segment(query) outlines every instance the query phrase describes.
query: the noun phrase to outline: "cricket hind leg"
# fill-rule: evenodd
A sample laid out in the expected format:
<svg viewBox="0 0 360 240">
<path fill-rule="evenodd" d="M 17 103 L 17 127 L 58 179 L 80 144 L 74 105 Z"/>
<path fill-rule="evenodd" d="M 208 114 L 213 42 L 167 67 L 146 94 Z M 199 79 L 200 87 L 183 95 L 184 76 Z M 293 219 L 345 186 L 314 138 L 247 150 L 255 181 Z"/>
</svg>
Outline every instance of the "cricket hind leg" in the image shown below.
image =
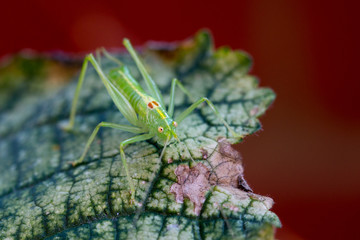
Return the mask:
<svg viewBox="0 0 360 240">
<path fill-rule="evenodd" d="M 96 59 L 98 62 L 100 66 L 100 61 L 101 53 L 108 59 L 116 63 L 120 66 L 124 66 L 124 64 L 118 59 L 111 54 L 103 47 L 96 49 Z"/>
<path fill-rule="evenodd" d="M 106 76 L 92 54 L 88 54 L 85 58 L 82 67 L 79 78 L 71 108 L 69 123 L 63 127 L 64 130 L 69 131 L 73 130 L 77 106 L 77 104 L 80 93 L 80 91 L 84 81 L 86 72 L 89 62 L 92 64 L 103 83 L 112 99 L 119 110 L 128 121 L 133 125 L 138 126 L 138 121 L 137 116 L 135 111 L 127 99 L 117 90 Z"/>
<path fill-rule="evenodd" d="M 134 202 L 135 200 L 135 188 L 129 172 L 128 168 L 124 151 L 124 147 L 129 144 L 150 139 L 150 138 L 154 137 L 154 134 L 147 133 L 149 134 L 144 134 L 136 136 L 133 137 L 128 139 L 121 142 L 119 147 L 120 149 L 120 156 L 126 173 L 127 179 L 129 183 L 131 192 L 131 202 Z"/>
<path fill-rule="evenodd" d="M 80 92 L 85 76 L 89 60 L 89 56 L 90 55 L 86 56 L 83 62 L 77 86 L 75 92 L 74 98 L 73 99 L 70 113 L 69 122 L 66 126 L 63 127 L 63 129 L 67 131 L 71 131 L 73 129 L 74 125 L 75 118 L 77 106 L 77 104 Z"/>
<path fill-rule="evenodd" d="M 123 43 L 126 48 L 135 62 L 141 74 L 144 79 L 147 86 L 150 92 L 152 97 L 156 99 L 162 106 L 165 106 L 163 101 L 163 97 L 159 89 L 156 84 L 151 77 L 143 64 L 140 60 L 136 52 L 128 39 L 124 38 Z"/>
<path fill-rule="evenodd" d="M 76 166 L 82 163 L 88 151 L 98 132 L 101 127 L 107 127 L 122 130 L 127 132 L 136 133 L 143 133 L 146 131 L 140 128 L 126 125 L 112 123 L 106 122 L 101 122 L 96 126 L 88 140 L 85 146 L 85 148 L 80 158 L 77 160 L 71 163 L 74 166 Z"/>
</svg>

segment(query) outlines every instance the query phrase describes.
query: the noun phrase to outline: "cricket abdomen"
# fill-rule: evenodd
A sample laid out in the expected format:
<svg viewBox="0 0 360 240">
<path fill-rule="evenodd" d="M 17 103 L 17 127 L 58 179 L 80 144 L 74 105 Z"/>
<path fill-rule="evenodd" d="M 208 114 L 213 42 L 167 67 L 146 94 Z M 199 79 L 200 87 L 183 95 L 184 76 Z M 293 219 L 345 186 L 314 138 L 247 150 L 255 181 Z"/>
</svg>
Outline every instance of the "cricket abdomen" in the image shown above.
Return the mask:
<svg viewBox="0 0 360 240">
<path fill-rule="evenodd" d="M 135 111 L 138 115 L 140 120 L 145 123 L 149 124 L 160 121 L 165 119 L 170 118 L 167 113 L 164 109 L 159 102 L 145 92 L 138 82 L 131 76 L 129 71 L 126 67 L 122 67 L 111 71 L 109 75 L 109 79 L 116 88 L 129 102 Z"/>
</svg>

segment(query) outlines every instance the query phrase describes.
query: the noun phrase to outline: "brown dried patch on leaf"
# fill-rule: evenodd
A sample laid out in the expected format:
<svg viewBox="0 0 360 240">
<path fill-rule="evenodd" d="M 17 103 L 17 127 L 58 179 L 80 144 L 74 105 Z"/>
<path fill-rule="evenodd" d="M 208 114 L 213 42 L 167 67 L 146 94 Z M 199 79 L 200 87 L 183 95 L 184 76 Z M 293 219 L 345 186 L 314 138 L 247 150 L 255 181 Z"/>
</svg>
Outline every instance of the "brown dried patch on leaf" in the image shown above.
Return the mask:
<svg viewBox="0 0 360 240">
<path fill-rule="evenodd" d="M 203 204 L 205 200 L 205 196 L 206 192 L 210 189 L 210 184 L 208 179 L 209 177 L 209 170 L 203 163 L 199 163 L 191 169 L 186 165 L 180 165 L 176 168 L 175 173 L 177 177 L 177 183 L 173 184 L 170 189 L 170 192 L 175 194 L 177 203 L 183 203 L 183 199 L 187 197 L 190 201 L 194 203 L 194 210 L 196 215 L 199 215 Z"/>
<path fill-rule="evenodd" d="M 202 148 L 201 147 L 200 151 L 202 154 L 203 159 L 206 160 L 208 157 L 208 151 L 206 149 Z"/>
<path fill-rule="evenodd" d="M 218 146 L 213 154 L 209 160 L 212 169 L 209 180 L 211 185 L 230 186 L 241 189 L 245 191 L 252 192 L 251 188 L 249 186 L 245 180 L 243 175 L 244 171 L 242 164 L 241 157 L 240 153 L 232 148 L 231 144 L 224 138 L 218 138 Z"/>
<path fill-rule="evenodd" d="M 199 215 L 203 204 L 205 200 L 205 195 L 211 186 L 220 186 L 228 190 L 232 195 L 238 199 L 251 198 L 267 201 L 272 207 L 272 198 L 268 200 L 261 196 L 254 194 L 244 178 L 244 170 L 243 168 L 240 154 L 232 148 L 231 144 L 224 138 L 218 138 L 218 145 L 213 153 L 209 157 L 207 149 L 201 149 L 204 158 L 209 163 L 210 168 L 201 163 L 198 164 L 191 168 L 186 165 L 180 165 L 174 170 L 177 177 L 177 183 L 173 184 L 170 189 L 170 192 L 175 194 L 176 201 L 179 203 L 183 202 L 184 198 L 189 198 L 194 204 L 195 209 L 194 210 L 196 215 Z"/>
</svg>

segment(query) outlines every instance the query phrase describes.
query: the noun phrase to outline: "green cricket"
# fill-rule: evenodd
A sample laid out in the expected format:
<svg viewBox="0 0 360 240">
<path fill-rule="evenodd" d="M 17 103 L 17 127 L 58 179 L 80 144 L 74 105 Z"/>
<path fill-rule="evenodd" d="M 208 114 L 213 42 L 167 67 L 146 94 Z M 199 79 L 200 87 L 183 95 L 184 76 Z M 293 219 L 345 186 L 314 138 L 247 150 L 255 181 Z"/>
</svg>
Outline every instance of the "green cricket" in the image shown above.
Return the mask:
<svg viewBox="0 0 360 240">
<path fill-rule="evenodd" d="M 120 155 L 130 187 L 131 198 L 131 202 L 135 202 L 135 188 L 128 169 L 124 151 L 125 146 L 132 143 L 148 140 L 155 137 L 158 143 L 164 146 L 159 158 L 161 159 L 166 148 L 172 139 L 179 141 L 176 131 L 176 127 L 203 102 L 206 102 L 215 114 L 235 138 L 241 138 L 241 135 L 236 134 L 222 117 L 211 101 L 205 97 L 203 97 L 196 101 L 178 116 L 173 119 L 175 90 L 176 84 L 191 100 L 191 94 L 185 88 L 180 81 L 174 78 L 171 83 L 170 98 L 170 102 L 166 111 L 161 92 L 147 71 L 128 39 L 124 39 L 123 43 L 126 48 L 135 62 L 148 88 L 149 94 L 145 92 L 138 82 L 133 78 L 128 68 L 117 59 L 110 54 L 103 48 L 97 53 L 101 53 L 107 58 L 115 62 L 121 66 L 112 70 L 106 75 L 101 68 L 100 63 L 100 59 L 96 60 L 93 54 L 88 54 L 85 58 L 83 63 L 71 109 L 69 123 L 64 129 L 67 130 L 72 130 L 74 126 L 77 104 L 81 88 L 84 80 L 89 61 L 92 64 L 107 90 L 114 103 L 125 118 L 129 121 L 130 125 L 119 124 L 107 122 L 100 122 L 93 131 L 87 142 L 84 150 L 80 158 L 72 163 L 73 167 L 82 163 L 88 151 L 98 132 L 101 127 L 107 127 L 121 130 L 132 133 L 140 134 L 120 142 Z"/>
</svg>

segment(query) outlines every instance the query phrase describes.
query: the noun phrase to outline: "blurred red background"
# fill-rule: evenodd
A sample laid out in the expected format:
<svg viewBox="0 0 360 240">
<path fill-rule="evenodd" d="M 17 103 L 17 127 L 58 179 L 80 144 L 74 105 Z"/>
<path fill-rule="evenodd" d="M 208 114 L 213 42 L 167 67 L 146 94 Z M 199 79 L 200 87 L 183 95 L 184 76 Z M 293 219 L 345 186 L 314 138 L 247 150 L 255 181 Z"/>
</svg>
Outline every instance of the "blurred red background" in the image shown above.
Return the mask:
<svg viewBox="0 0 360 240">
<path fill-rule="evenodd" d="M 7 1 L 2 3 L 0 18 L 1 25 L 0 56 L 14 53 L 26 47 L 40 51 L 61 50 L 71 52 L 84 52 L 91 51 L 100 46 L 119 47 L 123 37 L 129 37 L 136 46 L 150 40 L 172 41 L 181 40 L 192 35 L 201 28 L 205 27 L 213 31 L 216 46 L 227 45 L 247 51 L 254 57 L 255 63 L 252 73 L 260 77 L 262 86 L 268 86 L 274 89 L 278 96 L 273 106 L 262 119 L 264 130 L 244 141 L 238 148 L 243 155 L 247 180 L 256 192 L 273 197 L 276 203 L 273 209 L 281 219 L 284 227 L 277 232 L 277 239 L 358 239 L 360 187 L 360 138 L 360 104 L 359 97 L 360 83 L 357 69 L 360 57 L 358 9 L 349 1 L 290 1 L 286 0 L 266 1 L 242 1 L 238 0 L 206 1 L 149 1 L 145 2 L 131 1 L 52 1 L 34 0 L 30 1 Z"/>
</svg>

